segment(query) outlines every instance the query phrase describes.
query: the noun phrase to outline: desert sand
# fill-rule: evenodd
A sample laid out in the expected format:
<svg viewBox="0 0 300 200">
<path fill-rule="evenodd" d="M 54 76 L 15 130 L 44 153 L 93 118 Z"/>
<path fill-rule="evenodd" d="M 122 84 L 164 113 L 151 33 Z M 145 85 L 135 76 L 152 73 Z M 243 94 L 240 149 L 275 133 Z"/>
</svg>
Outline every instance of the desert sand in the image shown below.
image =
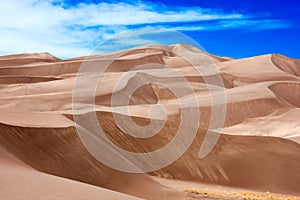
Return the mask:
<svg viewBox="0 0 300 200">
<path fill-rule="evenodd" d="M 264 55 L 236 60 L 231 58 L 214 56 L 191 46 L 179 44 L 169 46 L 157 45 L 149 45 L 102 55 L 94 55 L 62 60 L 47 53 L 34 53 L 0 56 L 0 185 L 0 199 L 242 199 L 300 199 L 300 61 L 277 54 Z M 95 113 L 96 118 L 109 140 L 119 147 L 129 152 L 144 153 L 154 152 L 169 144 L 180 129 L 180 120 L 187 120 L 186 138 L 193 129 L 195 120 L 198 126 L 189 146 L 178 159 L 164 167 L 147 173 L 130 173 L 119 171 L 108 166 L 95 157 L 75 129 L 90 124 L 80 123 L 75 119 L 88 117 L 91 113 Z M 125 133 L 136 131 L 131 125 L 122 129 L 116 122 L 116 118 L 128 125 L 128 119 L 145 130 L 148 124 L 165 122 L 156 135 L 151 135 L 150 130 L 145 132 L 146 138 L 139 138 Z M 209 134 L 218 136 L 216 144 L 203 158 L 199 158 L 199 152 Z M 86 94 L 94 88 L 94 98 L 74 103 L 74 90 L 78 94 Z M 86 76 L 91 80 L 76 86 L 79 74 Z M 96 65 L 94 73 L 83 73 L 82 68 Z M 193 110 L 202 114 L 197 119 L 188 118 Z M 101 67 L 109 65 L 99 76 L 97 67 Z M 146 166 L 155 161 L 148 159 L 142 166 Z M 212 111 L 222 106 L 221 112 Z M 155 106 L 159 106 L 165 111 L 157 110 Z M 170 155 L 179 149 L 171 149 Z M 92 85 L 94 80 L 98 80 L 97 85 Z M 221 122 L 215 126 L 211 126 L 217 121 Z M 136 89 L 131 95 L 127 92 Z M 109 158 L 111 152 L 105 152 Z M 183 113 L 188 113 L 183 119 Z"/>
</svg>

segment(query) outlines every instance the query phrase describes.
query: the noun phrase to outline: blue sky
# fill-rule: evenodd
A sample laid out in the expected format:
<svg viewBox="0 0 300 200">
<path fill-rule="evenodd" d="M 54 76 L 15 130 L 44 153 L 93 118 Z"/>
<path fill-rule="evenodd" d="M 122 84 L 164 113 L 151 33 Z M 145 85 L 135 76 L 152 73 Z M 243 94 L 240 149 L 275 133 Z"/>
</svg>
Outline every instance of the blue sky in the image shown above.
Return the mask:
<svg viewBox="0 0 300 200">
<path fill-rule="evenodd" d="M 300 58 L 300 22 L 299 18 L 300 10 L 300 4 L 296 0 L 274 1 L 243 0 L 239 1 L 231 0 L 226 1 L 209 0 L 205 1 L 199 0 L 172 1 L 168 0 L 152 1 L 134 1 L 130 0 L 116 1 L 98 1 L 94 0 L 82 1 L 60 0 L 0 0 L 0 55 L 28 52 L 48 52 L 61 58 L 67 58 L 84 55 L 89 55 L 97 46 L 100 52 L 112 51 L 138 45 L 153 43 L 167 44 L 187 41 L 183 38 L 177 38 L 175 34 L 165 35 L 167 34 L 148 34 L 153 30 L 163 30 L 177 31 L 195 40 L 207 51 L 216 55 L 240 58 L 269 53 L 279 53 L 295 58 Z M 147 28 L 148 32 L 142 31 L 134 32 L 135 29 Z M 125 35 L 120 34 L 125 31 Z M 119 34 L 116 38 L 115 34 Z"/>
</svg>

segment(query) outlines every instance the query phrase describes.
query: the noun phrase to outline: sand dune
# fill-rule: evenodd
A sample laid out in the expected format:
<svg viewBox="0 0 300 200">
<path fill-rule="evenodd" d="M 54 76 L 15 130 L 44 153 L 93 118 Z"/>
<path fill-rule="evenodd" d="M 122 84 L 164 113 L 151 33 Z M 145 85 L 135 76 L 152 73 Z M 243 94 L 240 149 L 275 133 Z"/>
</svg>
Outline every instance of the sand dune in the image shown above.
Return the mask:
<svg viewBox="0 0 300 200">
<path fill-rule="evenodd" d="M 299 61 L 279 55 L 265 55 L 237 60 L 212 55 L 187 45 L 177 44 L 172 46 L 154 45 L 143 46 L 110 54 L 79 57 L 67 60 L 61 60 L 47 53 L 0 56 L 0 117 L 1 195 L 5 199 L 34 199 L 40 197 L 44 199 L 110 199 L 203 199 L 197 195 L 191 196 L 187 190 L 174 187 L 175 180 L 193 181 L 205 184 L 211 184 L 248 190 L 296 195 L 300 195 L 300 119 L 299 103 L 300 75 Z M 144 153 L 154 152 L 169 144 L 180 129 L 182 119 L 187 121 L 186 138 L 190 137 L 195 122 L 200 125 L 188 149 L 174 162 L 162 168 L 148 173 L 130 174 L 113 169 L 96 159 L 76 130 L 75 122 L 76 118 L 88 119 L 93 113 L 110 141 L 117 146 L 129 152 Z M 200 159 L 198 155 L 207 134 L 217 135 L 220 131 L 220 137 L 211 152 L 204 158 Z M 143 128 L 150 137 L 146 138 L 133 137 L 127 133 L 137 131 L 128 123 L 129 119 Z M 151 135 L 151 129 L 147 129 L 148 124 L 164 125 L 155 135 Z M 202 113 L 198 118 L 183 118 L 181 114 L 196 111 Z M 222 124 L 222 112 L 213 111 L 224 106 L 226 110 Z M 152 165 L 163 161 L 148 160 L 143 165 Z M 80 101 L 74 101 L 74 91 L 82 96 Z M 78 126 L 83 127 L 91 122 L 86 121 L 76 122 Z M 153 176 L 171 179 L 168 188 L 162 179 Z M 122 129 L 115 119 L 129 125 Z M 87 80 L 78 86 L 78 77 Z M 170 158 L 178 149 L 177 148 L 170 150 Z M 211 126 L 217 119 L 221 121 L 217 126 Z M 99 73 L 103 67 L 107 67 L 101 77 Z M 89 97 L 90 91 L 94 92 L 94 97 Z M 100 151 L 102 146 L 93 148 Z M 91 71 L 84 71 L 90 67 Z"/>
<path fill-rule="evenodd" d="M 40 63 L 38 64 L 57 62 L 61 60 L 52 55 L 48 53 L 27 53 L 25 54 L 19 54 L 3 56 L 0 56 L 0 65 L 2 69 L 2 67 L 13 66 L 23 66 L 27 64 L 36 63 Z"/>
<path fill-rule="evenodd" d="M 1 171 L 0 173 L 1 179 L 0 183 L 1 187 L 1 199 L 47 199 L 51 200 L 80 199 L 109 199 L 113 200 L 130 199 L 140 199 L 127 195 L 126 195 L 109 190 L 74 181 L 45 174 L 37 171 L 27 165 L 26 165 L 5 150 L 1 148 L 0 151 L 0 155 L 1 163 L 0 167 Z"/>
</svg>

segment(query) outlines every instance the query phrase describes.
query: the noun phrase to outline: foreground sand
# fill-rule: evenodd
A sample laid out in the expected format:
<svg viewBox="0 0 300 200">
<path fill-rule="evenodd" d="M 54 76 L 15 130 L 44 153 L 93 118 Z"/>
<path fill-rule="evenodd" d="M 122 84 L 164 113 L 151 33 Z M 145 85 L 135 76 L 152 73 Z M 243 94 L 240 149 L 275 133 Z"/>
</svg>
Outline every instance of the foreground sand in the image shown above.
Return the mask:
<svg viewBox="0 0 300 200">
<path fill-rule="evenodd" d="M 10 55 L 0 57 L 0 119 L 1 199 L 68 199 L 234 199 L 299 199 L 300 192 L 300 62 L 280 55 L 266 55 L 237 60 L 209 55 L 193 47 L 178 44 L 173 46 L 151 45 L 106 55 L 76 58 L 68 60 L 61 60 L 47 53 Z M 89 104 L 80 104 L 75 110 L 72 106 L 72 95 L 77 72 L 85 58 L 101 66 L 113 57 L 114 60 L 103 75 L 95 93 L 95 108 L 98 120 L 108 137 L 122 148 L 134 152 L 147 152 L 159 149 L 168 143 L 174 137 L 179 125 L 181 111 L 176 97 L 169 90 L 154 83 L 158 80 L 166 81 L 174 88 L 180 91 L 188 91 L 185 83 L 181 82 L 183 77 L 190 83 L 196 98 L 201 115 L 196 136 L 188 150 L 175 162 L 159 170 L 146 174 L 130 174 L 111 169 L 93 157 L 83 144 L 74 127 L 73 116 L 88 116 L 91 112 Z M 149 116 L 149 111 L 153 105 L 163 105 L 168 117 L 163 129 L 156 135 L 146 139 L 136 138 L 127 135 L 116 124 L 113 115 L 129 116 L 138 124 L 144 126 L 152 120 L 161 121 L 159 114 Z M 223 129 L 208 127 L 211 123 L 212 109 L 211 94 L 221 89 L 226 93 L 226 112 Z M 205 158 L 199 159 L 198 154 L 208 129 L 212 133 L 221 131 L 221 135 L 216 145 Z M 121 102 L 111 106 L 111 99 L 114 94 L 122 94 L 135 85 L 147 81 L 153 82 L 139 88 L 130 98 L 129 114 L 123 110 L 129 106 Z M 193 109 L 193 95 L 188 92 L 182 92 L 180 98 L 182 109 Z M 188 57 L 201 71 L 201 77 L 190 63 L 173 53 L 178 52 Z M 221 77 L 223 85 L 214 82 L 209 86 L 204 80 Z M 166 65 L 179 74 L 172 74 L 165 68 L 151 66 L 156 64 Z M 83 92 L 91 86 L 87 83 L 76 89 Z M 149 68 L 137 69 L 133 68 L 146 64 L 151 64 Z M 125 75 L 129 75 L 128 81 L 119 82 Z M 115 84 L 120 84 L 118 90 L 114 91 Z"/>
</svg>

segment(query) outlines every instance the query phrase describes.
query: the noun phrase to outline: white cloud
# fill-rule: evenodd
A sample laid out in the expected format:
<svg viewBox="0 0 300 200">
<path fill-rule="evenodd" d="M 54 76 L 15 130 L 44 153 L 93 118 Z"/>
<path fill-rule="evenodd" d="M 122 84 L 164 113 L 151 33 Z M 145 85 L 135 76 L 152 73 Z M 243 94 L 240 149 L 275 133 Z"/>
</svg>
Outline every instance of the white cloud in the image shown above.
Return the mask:
<svg viewBox="0 0 300 200">
<path fill-rule="evenodd" d="M 162 24 L 173 23 L 196 22 L 216 20 L 239 20 L 242 22 L 246 17 L 241 14 L 235 13 L 228 13 L 195 7 L 191 8 L 185 7 L 178 7 L 174 8 L 162 7 L 152 3 L 142 3 L 140 2 L 133 4 L 119 2 L 115 3 L 83 4 L 73 5 L 65 5 L 64 0 L 1 0 L 0 3 L 0 54 L 4 54 L 28 52 L 47 51 L 57 56 L 65 58 L 89 54 L 91 49 L 99 42 L 108 38 L 114 34 L 124 30 L 128 30 L 130 25 L 136 26 L 146 24 L 152 27 L 162 27 Z M 198 29 L 205 30 L 207 26 L 198 26 Z M 184 26 L 181 26 L 178 30 L 183 30 Z M 228 28 L 233 28 L 229 23 Z M 190 29 L 194 28 L 191 25 Z M 136 41 L 141 41 L 137 38 Z"/>
<path fill-rule="evenodd" d="M 158 8 L 155 4 L 149 4 L 137 3 L 135 4 L 121 3 L 80 4 L 66 8 L 59 6 L 59 4 L 55 5 L 48 1 L 32 0 L 2 0 L 0 4 L 1 12 L 1 25 L 11 29 L 17 27 L 20 29 L 38 26 L 43 29 L 43 28 L 59 26 L 63 24 L 66 26 L 71 25 L 82 25 L 86 26 L 101 25 L 134 25 L 148 23 L 173 22 L 179 22 L 228 19 L 236 19 L 244 17 L 240 14 L 215 12 L 213 10 L 193 7 L 194 8 L 182 7 L 170 10 Z"/>
<path fill-rule="evenodd" d="M 232 19 L 234 20 L 230 20 L 218 21 L 214 23 L 202 25 L 198 25 L 188 26 L 184 25 L 180 26 L 176 26 L 164 27 L 171 30 L 178 31 L 214 31 L 230 29 L 246 29 L 249 31 L 272 30 L 270 29 L 280 29 L 292 27 L 292 24 L 282 20 L 254 20 L 248 19 L 242 20 L 238 20 Z"/>
<path fill-rule="evenodd" d="M 278 29 L 287 28 L 292 26 L 292 24 L 282 20 L 273 20 L 269 19 L 263 20 L 265 19 L 259 20 L 253 20 L 249 19 L 251 20 L 238 20 L 226 21 L 222 21 L 218 23 L 221 27 L 225 29 L 232 28 L 236 28 L 240 29 L 247 28 L 248 30 L 255 31 L 264 30 L 269 29 L 267 30 L 274 29 Z"/>
</svg>

